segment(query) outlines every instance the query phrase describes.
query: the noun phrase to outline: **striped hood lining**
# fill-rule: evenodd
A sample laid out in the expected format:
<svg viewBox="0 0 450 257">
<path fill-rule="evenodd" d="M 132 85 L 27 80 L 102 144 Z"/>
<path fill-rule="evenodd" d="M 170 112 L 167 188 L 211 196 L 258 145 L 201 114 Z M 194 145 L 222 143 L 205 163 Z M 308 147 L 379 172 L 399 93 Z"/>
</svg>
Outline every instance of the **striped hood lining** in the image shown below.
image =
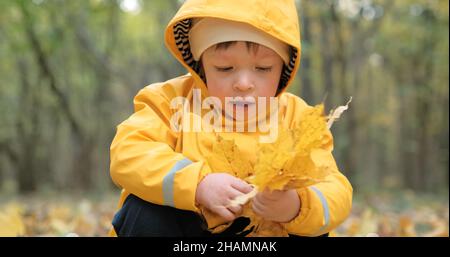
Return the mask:
<svg viewBox="0 0 450 257">
<path fill-rule="evenodd" d="M 190 18 L 177 22 L 173 27 L 174 37 L 177 48 L 181 55 L 184 61 L 193 71 L 197 73 L 206 85 L 206 80 L 204 76 L 200 72 L 201 69 L 199 61 L 195 61 L 192 54 L 190 47 L 189 38 L 189 32 L 191 28 L 192 24 L 192 19 Z M 277 96 L 286 87 L 289 80 L 292 75 L 297 57 L 298 53 L 297 48 L 290 46 L 290 60 L 289 65 L 284 65 L 279 84 L 277 91 Z"/>
</svg>

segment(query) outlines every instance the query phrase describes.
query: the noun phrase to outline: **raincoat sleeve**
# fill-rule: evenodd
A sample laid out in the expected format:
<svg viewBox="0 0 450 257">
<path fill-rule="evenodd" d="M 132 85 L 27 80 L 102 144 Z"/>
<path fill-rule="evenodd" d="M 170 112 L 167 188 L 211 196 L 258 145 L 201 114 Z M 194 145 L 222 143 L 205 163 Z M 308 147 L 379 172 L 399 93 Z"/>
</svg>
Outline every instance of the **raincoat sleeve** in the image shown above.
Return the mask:
<svg viewBox="0 0 450 257">
<path fill-rule="evenodd" d="M 334 229 L 344 221 L 350 213 L 352 205 L 352 186 L 344 175 L 340 173 L 332 154 L 333 140 L 331 133 L 329 132 L 330 142 L 327 148 L 319 151 L 314 152 L 314 161 L 330 168 L 331 174 L 327 176 L 324 182 L 318 183 L 312 186 L 297 190 L 301 201 L 301 208 L 298 216 L 288 223 L 284 223 L 285 228 L 290 234 L 294 234 L 302 236 L 318 236 L 329 232 Z"/>
<path fill-rule="evenodd" d="M 141 90 L 134 99 L 135 113 L 117 127 L 117 132 L 111 145 L 110 154 L 111 161 L 110 174 L 114 183 L 129 193 L 133 194 L 144 200 L 161 205 L 171 206 L 180 209 L 200 212 L 195 202 L 195 194 L 198 182 L 205 174 L 210 172 L 209 166 L 203 161 L 193 161 L 175 150 L 178 138 L 178 134 L 170 129 L 170 117 L 172 113 L 169 98 L 150 86 Z"/>
</svg>

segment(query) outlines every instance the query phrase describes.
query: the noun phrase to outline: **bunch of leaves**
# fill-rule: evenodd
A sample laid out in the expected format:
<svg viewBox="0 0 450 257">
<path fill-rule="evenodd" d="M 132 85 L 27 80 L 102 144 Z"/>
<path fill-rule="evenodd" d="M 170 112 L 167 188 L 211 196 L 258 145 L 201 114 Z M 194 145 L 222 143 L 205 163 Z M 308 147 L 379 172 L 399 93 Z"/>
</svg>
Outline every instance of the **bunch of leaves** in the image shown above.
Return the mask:
<svg viewBox="0 0 450 257">
<path fill-rule="evenodd" d="M 332 138 L 329 134 L 329 129 L 334 121 L 347 109 L 351 98 L 346 106 L 340 106 L 328 116 L 324 115 L 324 108 L 323 104 L 303 110 L 299 123 L 292 128 L 287 128 L 279 124 L 277 139 L 272 143 L 260 143 L 257 150 L 257 161 L 253 167 L 245 156 L 241 154 L 238 147 L 232 139 L 228 140 L 219 136 L 213 147 L 212 154 L 206 159 L 214 172 L 227 172 L 246 181 L 254 186 L 254 190 L 248 194 L 244 195 L 233 200 L 229 205 L 244 205 L 244 210 L 242 216 L 250 218 L 250 223 L 245 230 L 253 228 L 253 232 L 248 236 L 288 236 L 287 232 L 283 228 L 281 224 L 264 220 L 252 212 L 251 201 L 258 191 L 268 190 L 282 190 L 299 189 L 323 181 L 330 171 L 327 167 L 322 165 L 315 157 L 318 152 L 326 150 L 330 146 Z M 214 227 L 211 232 L 216 233 L 224 230 L 228 225 L 220 225 L 220 218 L 207 210 L 203 209 L 203 213 L 209 227 Z"/>
</svg>

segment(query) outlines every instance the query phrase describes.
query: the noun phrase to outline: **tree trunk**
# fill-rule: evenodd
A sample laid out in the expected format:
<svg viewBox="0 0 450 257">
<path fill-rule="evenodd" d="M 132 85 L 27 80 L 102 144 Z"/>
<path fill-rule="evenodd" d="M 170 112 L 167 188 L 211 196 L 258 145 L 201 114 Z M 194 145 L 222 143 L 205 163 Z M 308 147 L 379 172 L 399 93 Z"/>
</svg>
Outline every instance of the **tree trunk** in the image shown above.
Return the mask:
<svg viewBox="0 0 450 257">
<path fill-rule="evenodd" d="M 328 19 L 327 17 L 322 15 L 320 18 L 320 22 L 322 30 L 321 31 L 321 38 L 322 60 L 322 67 L 324 83 L 325 93 L 327 95 L 333 95 L 334 86 L 333 79 L 333 64 L 334 66 L 333 57 L 331 51 L 332 51 L 331 42 L 330 36 L 331 32 Z M 329 101 L 328 104 L 330 106 L 333 106 L 332 99 L 325 99 Z"/>
<path fill-rule="evenodd" d="M 301 66 L 299 72 L 301 78 L 301 82 L 300 91 L 298 95 L 305 99 L 308 102 L 315 102 L 316 100 L 313 93 L 312 88 L 310 76 L 311 76 L 311 70 L 310 68 L 311 64 L 310 57 L 310 53 L 306 51 L 303 51 L 302 56 Z M 301 12 L 300 16 L 302 20 L 301 25 L 302 25 L 301 32 L 303 33 L 302 37 L 305 45 L 311 45 L 312 37 L 310 31 L 310 19 L 308 16 L 308 8 L 309 3 L 305 1 L 302 6 L 303 8 L 299 11 Z"/>
<path fill-rule="evenodd" d="M 17 174 L 18 190 L 20 194 L 34 192 L 37 188 L 36 181 L 37 173 L 39 169 L 36 164 L 36 149 L 40 136 L 38 122 L 39 124 L 38 117 L 39 107 L 36 98 L 35 89 L 30 85 L 28 67 L 23 59 L 19 59 L 17 62 L 17 68 L 20 72 L 21 76 L 20 78 L 21 84 L 21 100 L 23 101 L 20 112 L 23 114 L 18 117 L 17 125 L 19 148 L 20 149 L 19 160 L 16 164 Z"/>
</svg>

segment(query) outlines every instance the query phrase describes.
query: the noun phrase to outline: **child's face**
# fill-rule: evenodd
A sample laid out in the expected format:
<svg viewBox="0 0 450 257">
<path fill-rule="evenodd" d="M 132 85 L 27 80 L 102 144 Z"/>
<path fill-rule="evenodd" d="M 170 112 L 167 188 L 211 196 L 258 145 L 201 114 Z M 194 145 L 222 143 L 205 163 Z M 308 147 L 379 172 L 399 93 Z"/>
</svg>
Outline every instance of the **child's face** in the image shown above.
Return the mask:
<svg viewBox="0 0 450 257">
<path fill-rule="evenodd" d="M 248 48 L 246 42 L 239 41 L 230 45 L 226 48 L 217 48 L 213 46 L 207 49 L 202 56 L 202 61 L 206 79 L 208 91 L 210 96 L 218 97 L 222 102 L 222 106 L 225 106 L 225 97 L 253 97 L 257 102 L 259 97 L 265 97 L 268 103 L 269 97 L 275 96 L 278 86 L 283 66 L 283 62 L 280 56 L 273 50 L 260 44 L 256 49 L 252 47 Z"/>
</svg>

